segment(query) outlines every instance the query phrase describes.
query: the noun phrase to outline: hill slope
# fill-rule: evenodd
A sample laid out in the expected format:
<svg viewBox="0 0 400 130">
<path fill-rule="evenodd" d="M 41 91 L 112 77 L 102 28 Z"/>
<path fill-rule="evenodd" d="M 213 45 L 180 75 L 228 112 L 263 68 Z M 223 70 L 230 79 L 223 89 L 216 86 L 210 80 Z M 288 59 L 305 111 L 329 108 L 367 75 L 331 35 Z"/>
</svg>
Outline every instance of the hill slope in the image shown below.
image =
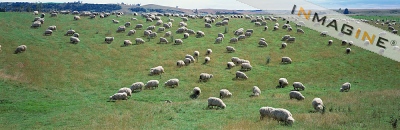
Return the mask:
<svg viewBox="0 0 400 130">
<path fill-rule="evenodd" d="M 157 44 L 164 32 L 158 33 L 158 37 L 149 41 L 143 35 L 143 28 L 131 37 L 126 33 L 115 33 L 117 27 L 129 21 L 134 25 L 127 29 L 133 29 L 135 24 L 142 24 L 146 27 L 155 23 L 146 22 L 141 16 L 137 16 L 138 21 L 131 21 L 132 16 L 114 17 L 89 19 L 85 17 L 77 21 L 73 21 L 73 15 L 60 15 L 54 18 L 47 17 L 43 26 L 37 29 L 30 28 L 34 16 L 30 13 L 0 13 L 2 29 L 0 31 L 0 43 L 2 47 L 0 54 L 0 110 L 2 114 L 0 128 L 5 129 L 266 129 L 390 129 L 390 115 L 398 118 L 400 105 L 399 101 L 400 67 L 399 63 L 354 46 L 351 54 L 345 54 L 344 49 L 350 46 L 341 46 L 339 40 L 331 37 L 320 37 L 318 32 L 304 28 L 306 34 L 299 34 L 282 30 L 275 31 L 269 30 L 263 32 L 263 27 L 257 27 L 247 19 L 231 19 L 223 43 L 214 44 L 217 34 L 225 32 L 225 27 L 204 28 L 204 19 L 189 19 L 188 28 L 196 31 L 203 30 L 207 36 L 198 39 L 193 35 L 184 40 L 183 45 Z M 296 121 L 292 127 L 283 126 L 270 119 L 260 121 L 258 109 L 264 106 L 269 106 L 289 109 Z M 109 97 L 122 87 L 128 87 L 135 82 L 146 82 L 153 79 L 160 80 L 160 86 L 154 90 L 145 90 L 135 93 L 126 101 L 107 102 Z M 250 77 L 246 80 L 233 80 L 235 72 L 241 68 L 226 69 L 226 62 L 230 61 L 233 56 L 251 61 L 253 69 L 245 73 Z M 223 100 L 228 108 L 221 110 L 207 110 L 207 97 L 219 97 L 219 90 L 225 88 L 233 92 L 233 97 Z M 297 81 L 303 83 L 307 89 L 301 93 L 307 98 L 303 101 L 289 100 L 288 94 L 292 89 L 291 84 Z M 254 35 L 235 44 L 228 43 L 230 38 L 235 37 L 232 32 L 241 27 L 245 29 L 254 29 Z M 192 54 L 196 50 L 200 51 L 199 62 L 180 68 L 176 67 L 176 61 L 182 60 L 186 54 Z M 312 110 L 311 101 L 315 97 L 320 97 L 328 109 L 324 115 L 308 112 Z M 69 36 L 63 36 L 68 29 L 75 29 L 80 35 L 81 42 L 77 44 L 69 44 Z M 280 50 L 281 38 L 285 33 L 296 37 L 296 43 L 289 43 L 287 48 Z M 149 69 L 160 65 L 164 66 L 166 72 L 161 76 L 148 76 Z M 125 39 L 133 41 L 139 37 L 146 39 L 146 44 L 120 47 Z M 176 88 L 166 88 L 163 83 L 172 78 L 179 78 L 180 86 Z M 207 83 L 198 83 L 199 73 L 210 73 L 215 76 Z M 275 89 L 280 77 L 286 77 L 290 82 L 289 88 Z M 176 34 L 180 19 L 174 18 L 173 26 L 170 30 L 173 34 L 173 38 L 183 38 L 183 34 Z M 201 97 L 194 100 L 188 97 L 196 86 L 202 89 Z M 202 65 L 205 52 L 208 48 L 212 48 L 211 63 Z M 57 29 L 52 36 L 42 36 L 43 33 L 49 25 L 56 25 Z M 263 91 L 259 97 L 250 98 L 252 86 L 257 86 Z M 340 93 L 339 88 L 345 82 L 353 83 L 350 92 Z M 20 54 L 13 54 L 15 48 L 22 44 L 28 45 L 28 50 Z M 290 56 L 294 63 L 285 65 L 279 63 L 282 56 Z M 263 37 L 267 39 L 268 47 L 258 47 L 258 40 Z M 110 45 L 104 42 L 104 36 L 112 36 L 116 39 Z M 225 46 L 234 46 L 237 51 L 233 53 L 226 53 Z M 334 39 L 334 45 L 326 46 L 329 39 Z M 112 19 L 120 20 L 120 24 L 112 24 Z M 271 57 L 270 63 L 266 64 L 266 57 Z M 275 23 L 267 22 L 270 28 Z M 165 103 L 164 100 L 171 100 L 173 103 Z M 169 18 L 163 17 L 165 23 Z M 284 21 L 278 21 L 282 26 Z"/>
</svg>

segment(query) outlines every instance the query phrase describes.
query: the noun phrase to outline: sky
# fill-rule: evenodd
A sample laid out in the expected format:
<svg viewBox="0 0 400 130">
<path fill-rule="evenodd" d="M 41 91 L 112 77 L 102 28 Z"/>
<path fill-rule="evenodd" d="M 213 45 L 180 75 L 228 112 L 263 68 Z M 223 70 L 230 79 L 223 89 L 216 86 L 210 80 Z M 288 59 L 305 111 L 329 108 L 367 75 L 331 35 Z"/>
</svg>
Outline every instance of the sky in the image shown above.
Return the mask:
<svg viewBox="0 0 400 130">
<path fill-rule="evenodd" d="M 178 6 L 179 8 L 194 9 L 222 9 L 245 10 L 254 10 L 258 9 L 235 0 L 111 0 L 113 1 L 107 0 L 81 0 L 85 3 L 96 3 L 100 4 L 111 3 L 119 3 L 123 2 L 127 4 L 137 4 L 139 3 L 143 5 L 148 4 L 155 4 L 174 7 Z M 307 1 L 315 4 L 325 8 L 332 9 L 346 8 L 353 9 L 400 9 L 400 0 L 307 0 Z M 79 1 L 77 0 L 0 0 L 0 2 L 56 2 L 61 3 Z M 262 0 L 265 1 L 272 2 L 279 1 L 283 0 Z M 285 0 L 288 1 L 298 1 L 296 0 Z"/>
</svg>

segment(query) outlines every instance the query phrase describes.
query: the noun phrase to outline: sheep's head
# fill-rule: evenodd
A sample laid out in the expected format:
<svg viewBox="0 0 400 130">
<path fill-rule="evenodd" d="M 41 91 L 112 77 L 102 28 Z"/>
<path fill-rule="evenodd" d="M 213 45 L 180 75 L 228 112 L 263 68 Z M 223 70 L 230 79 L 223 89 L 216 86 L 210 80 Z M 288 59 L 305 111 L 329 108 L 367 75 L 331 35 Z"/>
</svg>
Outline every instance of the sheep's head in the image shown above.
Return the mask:
<svg viewBox="0 0 400 130">
<path fill-rule="evenodd" d="M 214 75 L 210 74 L 210 78 L 213 78 L 213 76 Z"/>
<path fill-rule="evenodd" d="M 290 116 L 290 118 L 289 116 L 286 122 L 288 125 L 292 125 L 294 122 L 295 121 L 293 117 Z"/>
</svg>

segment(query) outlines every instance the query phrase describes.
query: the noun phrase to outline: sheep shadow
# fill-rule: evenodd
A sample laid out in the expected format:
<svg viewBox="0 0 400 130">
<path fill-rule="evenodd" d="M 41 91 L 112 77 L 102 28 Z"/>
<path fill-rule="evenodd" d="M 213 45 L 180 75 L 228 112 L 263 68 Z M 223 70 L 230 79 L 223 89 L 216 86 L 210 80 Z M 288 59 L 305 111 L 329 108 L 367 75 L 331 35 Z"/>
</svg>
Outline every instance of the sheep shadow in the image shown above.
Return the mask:
<svg viewBox="0 0 400 130">
<path fill-rule="evenodd" d="M 196 99 L 200 96 L 194 93 L 189 96 L 191 99 Z"/>
</svg>

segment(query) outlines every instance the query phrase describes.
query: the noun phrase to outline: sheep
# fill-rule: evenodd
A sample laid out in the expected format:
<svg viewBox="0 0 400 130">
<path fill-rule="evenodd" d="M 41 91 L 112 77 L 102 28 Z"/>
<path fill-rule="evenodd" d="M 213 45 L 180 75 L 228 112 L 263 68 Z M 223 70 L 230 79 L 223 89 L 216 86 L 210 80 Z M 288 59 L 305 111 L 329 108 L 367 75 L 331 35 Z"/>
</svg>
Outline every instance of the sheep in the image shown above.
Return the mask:
<svg viewBox="0 0 400 130">
<path fill-rule="evenodd" d="M 128 98 L 127 93 L 116 93 L 108 98 L 110 99 L 108 100 L 127 100 Z"/>
<path fill-rule="evenodd" d="M 305 98 L 300 92 L 296 91 L 291 91 L 289 94 L 290 99 L 294 99 L 292 98 L 299 100 L 304 100 Z"/>
<path fill-rule="evenodd" d="M 263 25 L 259 22 L 254 22 L 255 26 L 261 26 Z"/>
<path fill-rule="evenodd" d="M 220 37 L 224 38 L 224 34 L 220 33 L 218 33 L 218 37 Z"/>
<path fill-rule="evenodd" d="M 295 42 L 295 37 L 289 37 L 287 40 L 287 42 L 292 42 L 290 43 Z"/>
<path fill-rule="evenodd" d="M 268 26 L 264 26 L 264 31 L 267 31 L 268 30 Z"/>
<path fill-rule="evenodd" d="M 288 43 L 282 43 L 281 45 L 281 49 L 282 49 L 286 48 L 287 44 Z"/>
<path fill-rule="evenodd" d="M 184 33 L 184 38 L 186 39 L 190 36 L 189 33 Z"/>
<path fill-rule="evenodd" d="M 235 66 L 234 62 L 227 62 L 227 68 L 230 69 L 234 67 Z"/>
<path fill-rule="evenodd" d="M 351 48 L 346 48 L 346 54 L 349 54 L 351 52 Z"/>
<path fill-rule="evenodd" d="M 242 40 L 246 38 L 246 36 L 244 35 L 239 35 L 238 38 L 238 40 Z"/>
<path fill-rule="evenodd" d="M 49 29 L 47 29 L 46 31 L 45 29 L 44 35 L 52 35 L 53 31 Z"/>
<path fill-rule="evenodd" d="M 342 45 L 346 45 L 347 44 L 347 40 L 342 40 Z"/>
<path fill-rule="evenodd" d="M 273 31 L 275 31 L 279 29 L 279 27 L 278 26 L 274 26 Z"/>
<path fill-rule="evenodd" d="M 236 64 L 249 63 L 250 65 L 250 61 L 243 59 L 238 59 L 237 61 L 236 59 Z"/>
<path fill-rule="evenodd" d="M 196 99 L 201 93 L 201 89 L 199 87 L 195 87 L 193 90 L 193 95 Z"/>
<path fill-rule="evenodd" d="M 319 98 L 317 97 L 312 100 L 312 105 L 315 111 L 318 112 L 324 113 L 325 111 L 325 107 L 322 100 Z"/>
<path fill-rule="evenodd" d="M 21 45 L 17 47 L 14 53 L 15 54 L 22 53 L 20 52 L 25 52 L 27 50 L 27 46 L 25 45 Z"/>
<path fill-rule="evenodd" d="M 293 118 L 291 113 L 287 110 L 282 108 L 275 108 L 271 111 L 272 117 L 272 118 L 278 121 L 279 122 L 283 122 L 287 125 L 292 125 L 294 122 L 294 118 Z"/>
<path fill-rule="evenodd" d="M 185 58 L 188 58 L 192 61 L 190 62 L 195 62 L 195 58 L 191 55 L 187 54 L 186 53 Z"/>
<path fill-rule="evenodd" d="M 116 32 L 125 32 L 126 28 L 125 26 L 119 26 Z"/>
<path fill-rule="evenodd" d="M 76 30 L 68 30 L 65 35 L 65 36 L 72 35 L 77 32 L 74 31 Z"/>
<path fill-rule="evenodd" d="M 214 77 L 213 76 L 212 74 L 205 73 L 201 73 L 199 77 L 199 82 L 204 81 L 205 82 Z"/>
<path fill-rule="evenodd" d="M 166 38 L 162 37 L 160 37 L 160 42 L 158 43 L 164 43 L 168 44 L 168 40 Z"/>
<path fill-rule="evenodd" d="M 348 41 L 348 45 L 351 46 L 353 45 L 353 41 Z"/>
<path fill-rule="evenodd" d="M 200 56 L 199 51 L 194 51 L 193 57 L 196 59 L 198 59 L 199 54 Z"/>
<path fill-rule="evenodd" d="M 201 31 L 198 31 L 197 33 L 196 31 L 197 37 L 204 37 L 205 35 L 205 33 Z"/>
<path fill-rule="evenodd" d="M 187 67 L 189 64 L 193 62 L 190 58 L 186 58 L 185 57 L 184 62 Z"/>
<path fill-rule="evenodd" d="M 232 53 L 230 52 L 235 52 L 236 51 L 234 47 L 230 46 L 227 46 L 226 48 L 227 52 Z"/>
<path fill-rule="evenodd" d="M 254 85 L 252 90 L 253 92 L 252 96 L 259 96 L 261 93 L 261 89 L 260 91 L 259 87 L 255 86 Z"/>
<path fill-rule="evenodd" d="M 397 34 L 398 32 L 398 30 L 392 30 L 392 31 L 393 34 Z"/>
<path fill-rule="evenodd" d="M 158 67 L 150 68 L 150 73 L 149 74 L 150 76 L 155 75 L 160 75 L 160 79 L 161 77 L 161 76 L 164 72 L 165 74 L 164 68 L 161 66 L 156 66 Z"/>
<path fill-rule="evenodd" d="M 79 38 L 71 36 L 70 38 L 70 42 L 74 44 L 78 44 L 76 43 L 80 42 Z"/>
<path fill-rule="evenodd" d="M 281 63 L 287 63 L 291 64 L 292 62 L 291 58 L 289 57 L 282 57 L 281 59 Z"/>
<path fill-rule="evenodd" d="M 33 12 L 34 15 L 38 15 L 40 13 L 37 11 L 33 11 Z"/>
<path fill-rule="evenodd" d="M 165 31 L 165 27 L 159 27 L 158 30 L 158 32 L 162 32 Z"/>
<path fill-rule="evenodd" d="M 74 16 L 74 20 L 79 20 L 80 18 L 80 16 Z"/>
<path fill-rule="evenodd" d="M 135 29 L 139 29 L 143 28 L 143 24 L 137 24 L 135 27 Z"/>
<path fill-rule="evenodd" d="M 297 31 L 297 33 L 305 33 L 303 32 L 305 31 L 300 28 L 298 28 Z"/>
<path fill-rule="evenodd" d="M 176 33 L 183 33 L 188 30 L 186 27 L 180 27 L 182 28 L 178 28 L 176 31 Z M 189 31 L 188 32 L 189 34 Z"/>
<path fill-rule="evenodd" d="M 260 40 L 259 43 L 258 43 L 260 47 L 267 47 L 269 45 L 265 42 L 267 41 Z"/>
<path fill-rule="evenodd" d="M 179 45 L 183 43 L 183 40 L 181 39 L 175 39 L 174 43 L 177 45 Z"/>
<path fill-rule="evenodd" d="M 34 28 L 41 27 L 41 22 L 37 21 L 36 21 L 32 23 L 31 28 Z"/>
<path fill-rule="evenodd" d="M 266 106 L 267 107 L 261 107 L 259 110 L 260 116 L 260 120 L 263 120 L 264 117 L 272 118 L 273 117 L 272 112 L 275 108 Z"/>
<path fill-rule="evenodd" d="M 333 41 L 334 40 L 328 40 L 328 45 L 332 45 Z"/>
<path fill-rule="evenodd" d="M 1 48 L 1 44 L 0 47 L 0 53 L 2 51 Z"/>
<path fill-rule="evenodd" d="M 176 64 L 177 64 L 178 67 L 181 67 L 185 65 L 185 62 L 182 60 L 178 60 Z"/>
<path fill-rule="evenodd" d="M 205 57 L 205 59 L 204 64 L 208 64 L 206 63 L 210 62 L 210 57 L 206 56 L 208 57 Z"/>
<path fill-rule="evenodd" d="M 171 25 L 167 23 L 165 23 L 164 22 L 163 27 L 168 29 L 171 28 Z"/>
<path fill-rule="evenodd" d="M 136 33 L 136 30 L 129 30 L 128 34 L 126 35 L 130 36 Z"/>
<path fill-rule="evenodd" d="M 252 69 L 252 65 L 251 67 L 250 63 L 242 63 L 241 66 L 241 70 L 246 71 L 247 71 Z"/>
<path fill-rule="evenodd" d="M 123 25 L 126 27 L 130 27 L 131 25 L 131 23 L 129 22 L 127 22 Z"/>
<path fill-rule="evenodd" d="M 245 73 L 240 71 L 236 71 L 236 77 L 234 78 L 238 79 L 239 78 L 244 79 L 248 79 L 248 77 Z"/>
<path fill-rule="evenodd" d="M 146 22 L 153 22 L 153 19 L 149 18 L 146 18 Z"/>
<path fill-rule="evenodd" d="M 226 107 L 225 103 L 219 98 L 213 97 L 209 97 L 208 100 L 208 106 L 206 107 L 210 108 L 211 106 L 211 108 L 215 106 L 220 108 L 225 109 Z"/>
<path fill-rule="evenodd" d="M 211 55 L 212 51 L 211 49 L 207 49 L 206 54 L 207 55 Z"/>
<path fill-rule="evenodd" d="M 211 24 L 207 23 L 205 23 L 205 28 L 211 28 L 213 26 Z"/>
<path fill-rule="evenodd" d="M 172 33 L 171 31 L 167 31 L 164 35 L 164 37 L 170 37 Z"/>
<path fill-rule="evenodd" d="M 158 20 L 155 25 L 156 26 L 158 26 L 164 23 L 163 22 L 162 20 Z"/>
<path fill-rule="evenodd" d="M 109 45 L 114 39 L 114 37 L 105 37 L 105 43 L 106 41 Z"/>
<path fill-rule="evenodd" d="M 169 86 L 173 88 L 176 86 L 179 86 L 179 79 L 170 79 L 163 84 L 168 87 L 169 87 Z"/>
<path fill-rule="evenodd" d="M 130 88 L 132 92 L 136 90 L 140 90 L 141 91 L 144 86 L 145 86 L 143 82 L 136 82 L 132 84 Z"/>
<path fill-rule="evenodd" d="M 132 94 L 132 90 L 130 88 L 124 87 L 122 88 L 120 88 L 117 93 L 125 93 L 128 95 L 126 96 L 131 96 Z"/>
<path fill-rule="evenodd" d="M 129 40 L 124 40 L 124 45 L 123 46 L 133 45 L 131 44 L 133 43 Z"/>
<path fill-rule="evenodd" d="M 285 87 L 289 84 L 286 78 L 280 78 L 279 81 L 279 86 L 277 87 L 284 88 Z"/>
<path fill-rule="evenodd" d="M 260 40 L 265 41 L 266 41 L 265 38 L 260 38 Z"/>
<path fill-rule="evenodd" d="M 293 30 L 292 27 L 288 27 L 287 30 L 288 31 L 292 31 Z"/>
<path fill-rule="evenodd" d="M 152 38 L 157 37 L 157 33 L 155 32 L 153 32 L 148 35 L 151 39 Z"/>
<path fill-rule="evenodd" d="M 159 82 L 158 80 L 150 80 L 145 84 L 144 88 L 145 86 L 145 89 L 151 89 L 158 88 Z"/>
<path fill-rule="evenodd" d="M 328 32 L 326 31 L 322 31 L 320 34 L 320 36 L 326 36 Z"/>
<path fill-rule="evenodd" d="M 293 85 L 294 90 L 300 90 L 298 89 L 302 90 L 305 90 L 305 86 L 300 82 L 294 82 Z"/>
<path fill-rule="evenodd" d="M 48 29 L 51 30 L 55 31 L 56 30 L 56 26 L 54 24 L 53 26 L 49 26 Z"/>
<path fill-rule="evenodd" d="M 286 41 L 289 37 L 290 39 L 290 35 L 284 35 L 281 40 L 282 41 Z"/>
<path fill-rule="evenodd" d="M 141 44 L 146 42 L 141 38 L 136 38 L 135 40 L 136 44 Z"/>
<path fill-rule="evenodd" d="M 340 92 L 345 92 L 343 91 L 348 92 L 350 90 L 351 86 L 352 85 L 348 82 L 347 82 L 345 83 L 344 83 L 340 89 Z"/>
<path fill-rule="evenodd" d="M 215 41 L 215 43 L 221 43 L 223 41 L 223 37 L 217 37 Z"/>
<path fill-rule="evenodd" d="M 236 64 L 237 63 L 239 63 L 237 62 L 241 59 L 237 57 L 233 57 L 232 56 L 231 61 Z"/>
<path fill-rule="evenodd" d="M 231 97 L 232 95 L 231 91 L 230 93 L 229 90 L 225 89 L 221 89 L 220 92 L 220 99 L 225 98 Z"/>
<path fill-rule="evenodd" d="M 247 37 L 249 37 L 253 34 L 250 32 L 246 32 L 245 35 Z"/>
</svg>

